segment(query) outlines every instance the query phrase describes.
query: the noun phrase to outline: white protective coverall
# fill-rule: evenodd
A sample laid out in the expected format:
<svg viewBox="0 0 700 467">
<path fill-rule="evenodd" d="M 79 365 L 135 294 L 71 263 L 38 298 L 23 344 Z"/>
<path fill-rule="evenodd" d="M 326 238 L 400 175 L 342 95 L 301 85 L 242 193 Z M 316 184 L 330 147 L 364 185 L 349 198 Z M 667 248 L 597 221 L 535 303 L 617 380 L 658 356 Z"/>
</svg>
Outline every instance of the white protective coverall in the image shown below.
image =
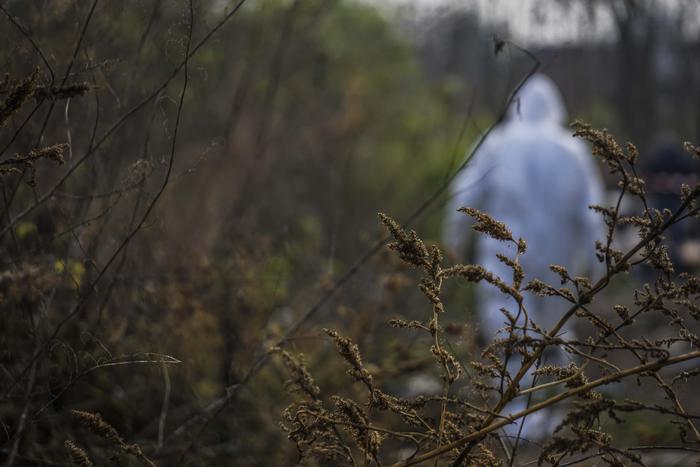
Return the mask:
<svg viewBox="0 0 700 467">
<path fill-rule="evenodd" d="M 589 205 L 601 203 L 603 198 L 602 181 L 592 158 L 584 143 L 572 137 L 571 131 L 565 127 L 566 111 L 560 94 L 555 84 L 544 75 L 535 75 L 525 83 L 509 108 L 506 120 L 492 131 L 466 167 L 453 182 L 444 231 L 444 243 L 454 254 L 463 254 L 469 238 L 474 240 L 474 261 L 510 283 L 513 271 L 497 259 L 496 253 L 514 257 L 516 247 L 473 232 L 471 219 L 456 209 L 465 206 L 475 208 L 487 213 L 510 228 L 515 239 L 522 237 L 527 243 L 527 252 L 519 259 L 526 275 L 522 286 L 535 277 L 559 288 L 560 278 L 548 268 L 551 263 L 567 267 L 572 277 L 584 274 L 596 267 L 595 240 L 604 238 L 604 227 L 599 215 L 588 209 Z M 483 280 L 476 286 L 476 311 L 481 335 L 489 341 L 496 337 L 497 331 L 505 327 L 505 318 L 499 310 L 502 306 L 515 315 L 518 311 L 516 302 Z M 524 303 L 532 320 L 545 330 L 551 328 L 568 308 L 565 300 L 552 297 L 544 299 L 525 293 Z M 552 426 L 542 426 L 543 421 L 532 415 L 527 420 L 523 436 L 540 437 Z M 521 397 L 505 411 L 513 413 L 525 407 L 527 397 Z M 549 359 L 549 363 L 563 365 L 567 364 L 567 355 L 560 352 Z M 515 374 L 521 363 L 521 358 L 513 358 L 509 365 L 510 374 Z M 521 388 L 529 387 L 532 380 L 526 377 L 521 383 Z M 565 337 L 572 338 L 571 331 L 564 329 Z"/>
</svg>

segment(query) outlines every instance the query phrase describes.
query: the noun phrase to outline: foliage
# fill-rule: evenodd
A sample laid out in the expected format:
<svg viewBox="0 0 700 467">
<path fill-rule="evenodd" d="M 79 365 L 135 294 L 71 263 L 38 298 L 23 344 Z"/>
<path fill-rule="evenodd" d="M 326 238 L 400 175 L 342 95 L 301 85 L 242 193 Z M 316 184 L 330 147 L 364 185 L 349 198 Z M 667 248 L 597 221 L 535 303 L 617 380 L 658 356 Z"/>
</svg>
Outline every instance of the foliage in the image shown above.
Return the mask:
<svg viewBox="0 0 700 467">
<path fill-rule="evenodd" d="M 422 320 L 391 319 L 391 327 L 430 334 L 425 352 L 433 355 L 443 384 L 440 394 L 424 394 L 400 399 L 381 389 L 374 380 L 382 368 L 370 372 L 362 360 L 358 346 L 335 331 L 325 330 L 350 368 L 346 373 L 366 390 L 361 397 L 353 399 L 334 394 L 324 397 L 303 364 L 289 366 L 293 373 L 303 373 L 305 386 L 315 388 L 311 398 L 292 404 L 283 414 L 284 425 L 304 460 L 315 457 L 353 465 L 362 461 L 379 465 L 413 465 L 432 460 L 458 465 L 498 465 L 505 459 L 512 464 L 519 455 L 520 430 L 512 446 L 500 428 L 572 398 L 567 415 L 539 449 L 538 464 L 558 465 L 571 459 L 598 457 L 608 465 L 643 464 L 638 447 L 623 448 L 602 427 L 601 418 L 606 415 L 619 424 L 633 412 L 649 411 L 667 414 L 678 427 L 677 450 L 691 449 L 700 439 L 694 416 L 689 415 L 674 386 L 699 372 L 679 369 L 671 376 L 662 370 L 700 358 L 697 333 L 699 278 L 687 273 L 676 274 L 663 242 L 665 231 L 674 224 L 700 216 L 700 185 L 681 187 L 681 205 L 674 211 L 646 207 L 636 216 L 622 216 L 619 209 L 623 196 L 635 196 L 647 207 L 644 181 L 635 175 L 639 151 L 630 143 L 624 150 L 609 133 L 575 121 L 574 134 L 591 142 L 593 152 L 619 180 L 621 190 L 616 206 L 590 206 L 602 215 L 608 227 L 607 238 L 596 245 L 600 262 L 606 265 L 602 278 L 571 277 L 563 266 L 553 265 L 549 268 L 560 276 L 562 288 L 535 279 L 523 285 L 524 272 L 518 258 L 528 253 L 525 239 L 514 239 L 506 225 L 468 206 L 460 210 L 475 219 L 474 230 L 514 246 L 514 257 L 498 256 L 513 271 L 512 279 L 499 278 L 478 264 L 445 266 L 438 246 L 427 247 L 414 231 L 407 231 L 383 213 L 379 217 L 395 241 L 388 245 L 404 262 L 424 272 L 418 287 L 431 304 L 432 311 Z M 443 281 L 456 278 L 472 282 L 485 281 L 512 299 L 513 309 L 500 309 L 504 317 L 503 333 L 484 349 L 479 360 L 470 361 L 472 371 L 461 389 L 454 384 L 466 369 L 449 350 L 449 341 L 440 322 L 446 311 L 441 296 Z M 596 310 L 594 301 L 614 277 L 644 263 L 656 271 L 655 281 L 634 292 L 634 306 L 614 305 L 611 311 Z M 599 389 L 628 377 L 650 379 L 668 406 L 643 401 L 605 396 Z M 525 293 L 566 299 L 569 307 L 551 329 L 545 329 L 531 319 L 523 299 Z M 633 225 L 640 240 L 628 251 L 618 251 L 612 246 L 617 230 L 624 225 Z M 576 359 L 566 366 L 540 364 L 544 353 L 552 347 L 563 348 Z M 569 320 L 585 320 L 592 326 L 583 340 L 568 339 L 560 332 Z M 667 318 L 664 334 L 653 339 L 628 337 L 642 334 L 656 314 Z M 528 407 L 513 414 L 503 409 L 517 397 L 528 397 Z M 520 387 L 530 370 L 535 376 L 531 388 Z M 700 158 L 700 149 L 686 142 L 688 154 Z M 634 356 L 634 363 L 621 365 L 627 355 Z M 521 362 L 514 372 L 509 361 Z M 542 400 L 534 401 L 532 395 L 544 394 Z M 389 439 L 406 447 L 399 450 Z M 330 400 L 335 406 L 327 407 L 323 401 Z"/>
<path fill-rule="evenodd" d="M 275 415 L 286 404 L 278 368 L 267 368 L 255 379 L 253 392 L 238 394 L 235 410 L 221 410 L 203 425 L 200 413 L 242 381 L 257 356 L 276 343 L 315 297 L 332 287 L 339 274 L 377 234 L 369 214 L 381 206 L 399 210 L 442 176 L 448 167 L 443 153 L 464 150 L 468 138 L 459 139 L 460 121 L 443 97 L 440 85 L 425 79 L 411 44 L 372 8 L 346 1 L 257 1 L 223 8 L 220 2 L 51 2 L 40 9 L 26 2 L 6 1 L 0 9 L 3 49 L 0 62 L 8 74 L 0 83 L 0 180 L 3 195 L 0 246 L 4 260 L 0 275 L 2 372 L 0 417 L 6 430 L 1 449 L 8 463 L 74 462 L 80 465 L 139 462 L 138 452 L 121 447 L 138 445 L 145 458 L 160 465 L 228 465 L 230 450 L 258 465 L 286 463 L 294 447 L 286 445 Z M 353 293 L 345 303 L 331 302 L 331 319 L 371 326 L 371 316 L 388 301 L 390 288 L 402 284 L 400 273 L 373 287 L 373 294 Z M 79 426 L 71 410 L 97 414 L 114 427 L 123 443 L 103 444 Z M 372 282 L 381 272 L 383 262 L 373 262 L 358 280 Z M 412 173 L 402 184 L 386 183 L 401 173 Z M 276 440 L 281 450 L 271 453 L 267 446 Z"/>
<path fill-rule="evenodd" d="M 231 465 L 284 465 L 297 462 L 297 446 L 311 464 L 312 454 L 383 461 L 388 449 L 398 461 L 403 443 L 414 449 L 447 443 L 490 416 L 461 395 L 415 396 L 423 377 L 440 377 L 449 392 L 461 385 L 460 371 L 475 371 L 459 362 L 477 352 L 473 330 L 461 316 L 440 309 L 443 282 L 454 275 L 485 279 L 516 295 L 521 287 L 477 269 L 448 267 L 422 240 L 385 218 L 410 250 L 396 244 L 416 270 L 379 247 L 374 213 L 381 209 L 406 219 L 418 202 L 446 183 L 475 139 L 495 118 L 518 65 L 508 44 L 495 62 L 492 39 L 472 15 L 460 16 L 437 43 L 419 44 L 370 6 L 348 0 L 151 1 L 31 2 L 12 0 L 0 4 L 0 67 L 7 72 L 0 82 L 0 252 L 4 260 L 0 272 L 0 393 L 1 457 L 6 465 Z M 438 238 L 441 218 L 438 193 L 412 221 L 425 238 Z M 405 423 L 426 422 L 434 431 L 406 436 L 391 416 Z M 409 338 L 383 326 L 381 317 L 398 309 L 403 315 L 393 326 L 409 328 Z M 499 453 L 481 443 L 468 456 L 490 463 Z M 464 36 L 467 42 L 438 57 L 442 41 Z M 291 400 L 287 390 L 304 397 L 283 414 L 287 432 L 279 428 L 280 415 Z M 301 425 L 313 417 L 318 438 L 310 443 Z M 421 290 L 411 287 L 417 271 L 425 274 Z M 348 369 L 362 384 L 348 385 L 343 373 Z M 428 296 L 433 310 L 425 320 L 423 294 Z M 331 344 L 340 349 L 344 359 L 329 358 Z M 430 57 L 445 62 L 432 74 Z M 477 59 L 484 75 L 468 71 Z M 632 172 L 629 187 L 641 188 Z"/>
</svg>

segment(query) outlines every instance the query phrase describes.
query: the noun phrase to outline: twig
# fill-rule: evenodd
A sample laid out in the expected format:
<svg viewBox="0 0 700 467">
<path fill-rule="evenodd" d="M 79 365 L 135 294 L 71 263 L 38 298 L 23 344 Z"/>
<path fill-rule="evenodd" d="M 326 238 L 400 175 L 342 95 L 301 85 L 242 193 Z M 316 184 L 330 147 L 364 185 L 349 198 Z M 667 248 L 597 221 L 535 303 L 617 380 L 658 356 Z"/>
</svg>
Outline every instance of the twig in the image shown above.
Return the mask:
<svg viewBox="0 0 700 467">
<path fill-rule="evenodd" d="M 275 345 L 277 347 L 284 347 L 296 333 L 330 301 L 355 275 L 371 259 L 388 243 L 391 237 L 387 235 L 376 243 L 357 260 L 335 283 L 332 287 L 328 290 L 298 319 L 287 330 Z M 224 395 L 210 402 L 202 411 L 189 417 L 173 432 L 173 436 L 181 436 L 202 415 L 207 422 L 217 417 L 226 406 L 236 395 L 240 389 L 248 384 L 268 362 L 269 354 L 264 351 L 253 363 L 239 383 L 226 387 Z M 480 148 L 494 129 L 506 116 L 508 108 L 507 105 L 498 117 L 479 138 L 477 142 L 454 173 L 449 177 L 405 219 L 402 226 L 408 227 L 424 215 L 427 210 L 447 189 L 452 181 L 466 168 L 472 157 Z M 535 57 L 531 56 L 535 61 L 531 68 L 511 93 L 507 102 L 508 105 L 512 102 L 515 96 L 530 77 L 534 75 L 540 67 L 540 63 Z"/>
<path fill-rule="evenodd" d="M 563 400 L 589 391 L 597 387 L 615 382 L 629 376 L 645 372 L 657 370 L 661 368 L 685 361 L 700 358 L 700 351 L 694 351 L 670 358 L 632 367 L 600 378 L 547 399 L 515 414 L 507 416 L 505 420 L 500 420 L 464 437 L 412 459 L 394 464 L 394 466 L 405 466 L 417 464 L 448 452 L 471 441 L 479 439 L 491 432 L 525 416 L 543 409 Z"/>
</svg>

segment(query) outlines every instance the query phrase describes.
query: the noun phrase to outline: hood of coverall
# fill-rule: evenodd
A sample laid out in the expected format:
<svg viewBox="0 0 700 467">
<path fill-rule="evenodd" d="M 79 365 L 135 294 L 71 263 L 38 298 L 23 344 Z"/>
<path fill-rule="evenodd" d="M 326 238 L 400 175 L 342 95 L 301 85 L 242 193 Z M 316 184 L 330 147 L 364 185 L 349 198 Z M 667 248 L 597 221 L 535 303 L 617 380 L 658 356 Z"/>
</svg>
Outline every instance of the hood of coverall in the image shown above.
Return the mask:
<svg viewBox="0 0 700 467">
<path fill-rule="evenodd" d="M 567 114 L 563 99 L 557 87 L 551 79 L 542 74 L 536 74 L 531 77 L 522 87 L 513 101 L 508 111 L 508 122 L 523 122 L 533 124 L 564 124 L 567 118 Z"/>
</svg>

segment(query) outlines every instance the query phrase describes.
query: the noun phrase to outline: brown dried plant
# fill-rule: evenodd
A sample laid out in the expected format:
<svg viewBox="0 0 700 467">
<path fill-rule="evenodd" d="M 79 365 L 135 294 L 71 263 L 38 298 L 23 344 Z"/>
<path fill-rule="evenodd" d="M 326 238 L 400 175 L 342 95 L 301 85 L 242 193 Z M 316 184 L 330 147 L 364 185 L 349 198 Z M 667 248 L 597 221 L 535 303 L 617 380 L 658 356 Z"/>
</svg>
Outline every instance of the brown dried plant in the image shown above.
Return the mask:
<svg viewBox="0 0 700 467">
<path fill-rule="evenodd" d="M 64 443 L 64 447 L 68 450 L 71 460 L 73 464 L 82 467 L 92 467 L 94 464 L 90 459 L 86 451 L 71 440 L 66 440 Z"/>
<path fill-rule="evenodd" d="M 574 134 L 589 142 L 595 155 L 617 180 L 621 192 L 615 206 L 589 206 L 602 216 L 607 226 L 607 236 L 596 243 L 597 258 L 606 267 L 600 278 L 571 277 L 566 268 L 552 264 L 551 269 L 561 277 L 561 288 L 536 279 L 523 285 L 525 274 L 518 260 L 527 250 L 525 239 L 515 239 L 506 225 L 468 206 L 460 210 L 475 220 L 474 230 L 498 240 L 516 245 L 514 257 L 498 256 L 513 271 L 512 278 L 501 278 L 477 264 L 443 265 L 443 257 L 437 245 L 426 246 L 415 231 L 406 231 L 385 213 L 378 216 L 395 241 L 388 245 L 406 263 L 423 273 L 418 286 L 431 305 L 431 312 L 422 320 L 390 319 L 391 327 L 430 334 L 430 352 L 440 372 L 443 388 L 441 394 L 403 398 L 391 395 L 377 381 L 379 374 L 365 366 L 358 346 L 335 330 L 325 330 L 349 368 L 347 374 L 364 389 L 362 398 L 326 394 L 317 385 L 303 362 L 282 351 L 285 364 L 293 376 L 287 386 L 303 396 L 284 411 L 281 424 L 305 461 L 319 458 L 337 463 L 404 466 L 431 462 L 437 465 L 513 465 L 518 455 L 518 442 L 509 446 L 499 429 L 535 412 L 564 405 L 568 412 L 549 440 L 542 444 L 532 463 L 555 465 L 597 457 L 608 465 L 645 465 L 640 452 L 654 446 L 619 446 L 601 423 L 605 416 L 619 424 L 631 412 L 652 412 L 669 417 L 678 434 L 677 450 L 695 451 L 700 443 L 697 416 L 687 413 L 677 388 L 700 374 L 697 368 L 678 370 L 674 365 L 700 358 L 700 342 L 697 321 L 700 317 L 700 277 L 687 273 L 676 274 L 664 243 L 664 234 L 673 224 L 699 217 L 700 186 L 679 186 L 680 206 L 673 211 L 649 208 L 642 178 L 637 173 L 638 150 L 630 143 L 623 149 L 608 132 L 574 121 Z M 493 340 L 469 366 L 473 370 L 461 385 L 455 384 L 466 370 L 453 353 L 441 321 L 446 309 L 441 296 L 445 280 L 459 278 L 473 283 L 485 281 L 513 299 L 518 306 L 517 317 L 504 308 L 506 338 Z M 616 304 L 608 313 L 591 305 L 614 277 L 645 264 L 656 273 L 653 281 L 634 291 L 631 306 Z M 544 329 L 530 319 L 522 296 L 527 293 L 565 299 L 569 305 L 552 329 Z M 611 397 L 597 390 L 627 378 L 652 381 L 667 405 Z M 540 365 L 542 354 L 554 347 L 562 348 L 576 360 L 566 366 Z M 634 227 L 639 239 L 627 252 L 615 249 L 614 240 L 621 227 Z M 586 322 L 590 331 L 583 340 L 565 339 L 559 331 L 577 321 Z M 640 337 L 651 319 L 665 320 L 664 335 L 653 339 Z M 503 411 L 514 398 L 545 395 L 515 414 Z M 640 201 L 641 211 L 635 216 L 621 215 L 621 200 L 628 195 Z M 536 384 L 526 389 L 520 386 L 529 373 L 536 375 Z M 686 149 L 692 157 L 700 158 L 700 149 L 686 142 Z M 520 361 L 517 372 L 509 372 L 508 362 Z"/>
<path fill-rule="evenodd" d="M 139 460 L 141 464 L 150 467 L 156 466 L 143 452 L 140 446 L 136 444 L 128 444 L 113 426 L 106 422 L 99 413 L 94 413 L 76 410 L 72 410 L 71 413 L 80 423 L 92 433 L 102 439 L 108 442 L 112 449 L 132 456 Z M 76 446 L 72 443 L 70 448 L 67 441 L 66 446 L 69 451 L 74 462 L 76 458 L 77 450 L 71 448 Z M 85 459 L 90 460 L 86 456 L 78 456 L 78 459 Z"/>
<path fill-rule="evenodd" d="M 61 165 L 65 162 L 63 155 L 70 145 L 64 143 L 62 144 L 56 144 L 32 151 L 27 154 L 16 154 L 12 157 L 0 162 L 0 176 L 11 175 L 22 175 L 26 172 L 29 172 L 29 178 L 27 184 L 32 187 L 36 186 L 36 162 L 44 159 L 53 161 Z"/>
</svg>

